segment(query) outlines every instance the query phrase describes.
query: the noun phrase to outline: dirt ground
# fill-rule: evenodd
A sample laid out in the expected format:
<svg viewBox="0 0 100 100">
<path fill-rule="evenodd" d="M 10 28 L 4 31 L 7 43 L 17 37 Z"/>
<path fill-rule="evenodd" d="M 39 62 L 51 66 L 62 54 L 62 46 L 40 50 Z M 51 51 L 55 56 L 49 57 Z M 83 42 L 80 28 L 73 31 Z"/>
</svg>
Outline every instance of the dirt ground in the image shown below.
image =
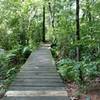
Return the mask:
<svg viewBox="0 0 100 100">
<path fill-rule="evenodd" d="M 99 89 L 89 91 L 87 94 L 81 94 L 81 96 L 79 97 L 75 96 L 77 95 L 78 92 L 79 94 L 78 90 L 79 90 L 77 85 L 74 83 L 67 83 L 67 88 L 66 88 L 68 92 L 69 97 L 71 97 L 71 100 L 100 100 L 100 90 L 97 90 Z"/>
</svg>

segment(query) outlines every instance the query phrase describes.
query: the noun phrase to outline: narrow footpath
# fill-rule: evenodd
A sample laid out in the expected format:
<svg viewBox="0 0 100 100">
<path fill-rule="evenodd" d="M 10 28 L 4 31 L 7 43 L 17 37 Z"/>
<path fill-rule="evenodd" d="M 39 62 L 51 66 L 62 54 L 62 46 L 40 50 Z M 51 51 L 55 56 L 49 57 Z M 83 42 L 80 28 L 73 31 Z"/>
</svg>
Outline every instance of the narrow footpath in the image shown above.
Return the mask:
<svg viewBox="0 0 100 100">
<path fill-rule="evenodd" d="M 8 91 L 3 99 L 4 100 L 69 100 L 67 96 L 67 93 L 65 89 L 65 86 L 62 80 L 57 72 L 55 63 L 50 51 L 48 47 L 44 46 L 38 49 L 38 50 L 31 54 L 27 61 L 22 67 L 15 80 L 11 85 Z"/>
</svg>

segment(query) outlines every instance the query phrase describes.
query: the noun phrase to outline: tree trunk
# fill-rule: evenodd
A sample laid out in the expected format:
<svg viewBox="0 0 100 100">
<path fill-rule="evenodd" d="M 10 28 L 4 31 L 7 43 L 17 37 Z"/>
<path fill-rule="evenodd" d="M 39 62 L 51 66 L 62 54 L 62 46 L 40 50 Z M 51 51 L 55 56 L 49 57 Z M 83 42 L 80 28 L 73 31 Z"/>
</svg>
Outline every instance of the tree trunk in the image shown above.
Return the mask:
<svg viewBox="0 0 100 100">
<path fill-rule="evenodd" d="M 80 39 L 80 27 L 79 14 L 79 8 L 80 10 L 79 4 L 79 0 L 76 0 L 76 40 L 79 41 Z M 79 60 L 80 62 L 80 50 L 79 45 L 76 49 L 77 58 L 76 56 L 78 62 Z"/>
<path fill-rule="evenodd" d="M 50 1 L 49 3 L 49 11 L 51 16 L 52 26 L 53 30 L 54 28 L 54 6 L 56 5 L 53 5 L 53 11 L 52 9 Z"/>
<path fill-rule="evenodd" d="M 43 36 L 42 41 L 45 42 L 46 41 L 45 38 L 45 5 L 43 5 Z"/>
<path fill-rule="evenodd" d="M 79 13 L 80 7 L 79 2 L 81 1 L 77 0 L 76 1 L 76 40 L 79 41 L 80 39 L 80 22 Z M 79 73 L 80 83 L 83 83 L 84 81 L 82 73 L 81 65 L 79 68 Z M 80 47 L 79 45 L 76 49 L 76 52 L 77 56 L 76 55 L 77 61 L 80 61 Z"/>
</svg>

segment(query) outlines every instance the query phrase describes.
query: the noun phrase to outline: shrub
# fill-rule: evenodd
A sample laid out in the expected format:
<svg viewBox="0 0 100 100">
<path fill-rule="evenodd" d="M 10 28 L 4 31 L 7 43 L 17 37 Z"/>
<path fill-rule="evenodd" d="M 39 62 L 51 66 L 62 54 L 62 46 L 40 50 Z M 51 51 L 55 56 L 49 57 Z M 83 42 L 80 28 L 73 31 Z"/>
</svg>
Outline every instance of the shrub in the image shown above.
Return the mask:
<svg viewBox="0 0 100 100">
<path fill-rule="evenodd" d="M 98 62 L 100 61 L 92 62 L 91 61 L 89 62 L 85 61 L 77 62 L 73 60 L 69 59 L 63 59 L 59 61 L 58 64 L 58 70 L 61 75 L 62 75 L 65 80 L 69 80 L 74 81 L 79 84 L 81 84 L 80 73 L 80 69 L 81 71 L 81 75 L 83 78 L 84 83 L 86 83 L 94 79 L 99 75 L 100 75 L 100 69 L 97 69 L 100 67 L 98 67 L 100 63 Z"/>
<path fill-rule="evenodd" d="M 29 47 L 24 47 L 23 52 L 22 53 L 25 58 L 28 58 L 32 51 Z"/>
<path fill-rule="evenodd" d="M 4 79 L 5 78 L 8 67 L 7 66 L 7 60 L 5 59 L 5 55 L 4 54 L 0 54 L 0 79 Z"/>
</svg>

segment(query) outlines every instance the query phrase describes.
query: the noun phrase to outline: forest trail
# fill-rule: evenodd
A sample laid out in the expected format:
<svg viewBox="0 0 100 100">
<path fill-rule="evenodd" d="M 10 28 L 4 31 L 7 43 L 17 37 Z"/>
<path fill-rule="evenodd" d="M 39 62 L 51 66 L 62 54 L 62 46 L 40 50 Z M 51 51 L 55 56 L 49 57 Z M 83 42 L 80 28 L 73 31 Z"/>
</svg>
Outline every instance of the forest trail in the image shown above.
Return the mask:
<svg viewBox="0 0 100 100">
<path fill-rule="evenodd" d="M 52 56 L 50 51 L 48 47 L 49 46 L 46 46 L 42 45 L 42 47 L 38 49 L 38 50 L 31 54 L 27 61 L 22 67 L 15 80 L 10 87 L 8 91 L 3 99 L 4 100 L 69 100 L 67 96 L 68 96 L 66 91 L 65 88 L 64 84 L 59 75 L 57 72 L 55 63 Z"/>
</svg>

